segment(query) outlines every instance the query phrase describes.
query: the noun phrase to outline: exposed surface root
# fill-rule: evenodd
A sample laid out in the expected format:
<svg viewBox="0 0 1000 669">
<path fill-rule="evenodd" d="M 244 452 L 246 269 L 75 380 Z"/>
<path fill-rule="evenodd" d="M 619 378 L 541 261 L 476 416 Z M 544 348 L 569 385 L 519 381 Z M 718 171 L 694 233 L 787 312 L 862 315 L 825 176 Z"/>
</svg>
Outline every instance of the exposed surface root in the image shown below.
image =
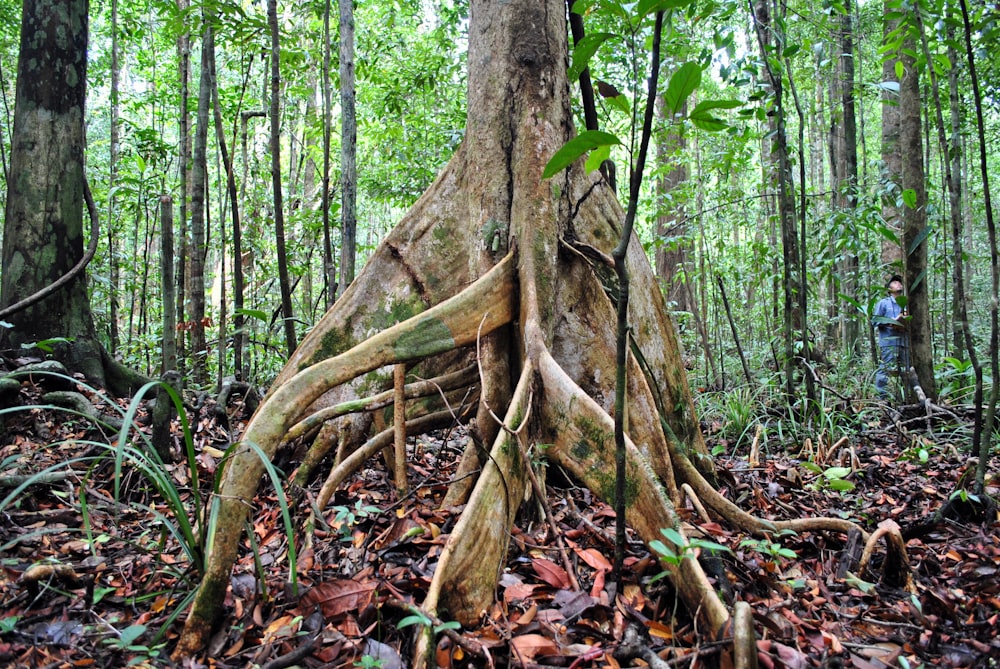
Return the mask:
<svg viewBox="0 0 1000 669">
<path fill-rule="evenodd" d="M 904 540 L 898 524 L 894 520 L 888 519 L 879 523 L 878 528 L 868 539 L 859 562 L 858 571 L 860 577 L 864 579 L 868 576 L 873 555 L 879 540 L 885 538 L 886 551 L 882 567 L 881 582 L 888 587 L 903 589 L 912 594 L 917 594 L 913 573 L 909 561 Z"/>
</svg>

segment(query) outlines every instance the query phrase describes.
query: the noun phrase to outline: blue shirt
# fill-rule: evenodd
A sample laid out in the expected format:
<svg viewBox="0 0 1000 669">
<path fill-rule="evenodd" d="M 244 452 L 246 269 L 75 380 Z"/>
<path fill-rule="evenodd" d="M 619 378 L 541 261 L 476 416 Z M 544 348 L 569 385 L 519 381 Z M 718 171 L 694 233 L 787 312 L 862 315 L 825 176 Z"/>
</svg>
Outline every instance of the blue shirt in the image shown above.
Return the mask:
<svg viewBox="0 0 1000 669">
<path fill-rule="evenodd" d="M 898 344 L 902 340 L 905 333 L 904 329 L 896 328 L 886 323 L 875 322 L 875 317 L 883 317 L 891 319 L 896 319 L 902 312 L 902 308 L 893 296 L 887 296 L 878 302 L 875 308 L 873 320 L 873 324 L 879 332 L 879 343 L 889 343 Z"/>
</svg>

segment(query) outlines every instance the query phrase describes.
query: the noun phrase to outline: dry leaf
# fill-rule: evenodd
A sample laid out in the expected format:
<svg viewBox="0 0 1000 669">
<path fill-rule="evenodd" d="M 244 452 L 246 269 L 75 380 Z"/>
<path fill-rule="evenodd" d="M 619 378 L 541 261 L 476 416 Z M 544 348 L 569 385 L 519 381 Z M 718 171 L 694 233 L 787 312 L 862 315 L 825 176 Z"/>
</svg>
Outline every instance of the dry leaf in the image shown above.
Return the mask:
<svg viewBox="0 0 1000 669">
<path fill-rule="evenodd" d="M 513 637 L 511 641 L 511 646 L 516 652 L 516 656 L 521 660 L 531 660 L 540 655 L 554 655 L 558 654 L 558 647 L 554 641 L 539 634 L 526 634 Z"/>
<path fill-rule="evenodd" d="M 304 615 L 312 612 L 318 606 L 326 619 L 333 618 L 351 612 L 356 611 L 365 606 L 370 602 L 376 586 L 369 582 L 360 582 L 348 579 L 339 579 L 320 583 L 304 594 L 299 603 L 297 610 Z"/>
<path fill-rule="evenodd" d="M 535 572 L 542 581 L 554 587 L 562 589 L 568 588 L 570 586 L 568 575 L 563 568 L 550 560 L 543 558 L 535 558 L 532 562 L 532 566 Z"/>
</svg>

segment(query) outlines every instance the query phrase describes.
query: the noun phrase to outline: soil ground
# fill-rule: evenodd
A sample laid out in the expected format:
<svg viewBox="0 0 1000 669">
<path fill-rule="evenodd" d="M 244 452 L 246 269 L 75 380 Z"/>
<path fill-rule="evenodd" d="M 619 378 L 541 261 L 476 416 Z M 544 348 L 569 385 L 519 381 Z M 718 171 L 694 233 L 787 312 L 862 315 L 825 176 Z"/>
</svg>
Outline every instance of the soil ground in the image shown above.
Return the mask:
<svg viewBox="0 0 1000 669">
<path fill-rule="evenodd" d="M 81 418 L 40 407 L 39 387 L 23 383 L 17 408 L 0 416 L 0 560 L 0 667 L 152 666 L 220 667 L 408 667 L 414 630 L 425 623 L 438 628 L 437 661 L 442 667 L 510 667 L 728 666 L 729 647 L 700 632 L 676 602 L 660 561 L 637 540 L 629 543 L 622 592 L 616 594 L 611 571 L 614 511 L 556 471 L 547 471 L 548 501 L 566 548 L 559 552 L 536 503 L 525 504 L 514 532 L 495 601 L 476 630 L 460 630 L 446 620 L 430 620 L 411 607 L 421 601 L 458 510 L 439 509 L 464 439 L 458 430 L 409 440 L 410 493 L 400 500 L 380 458 L 338 491 L 308 546 L 302 542 L 309 501 L 322 483 L 322 476 L 291 505 L 296 542 L 297 588 L 289 582 L 290 551 L 278 497 L 265 481 L 251 517 L 253 532 L 237 565 L 209 660 L 173 663 L 167 658 L 179 625 L 175 621 L 196 578 L 191 559 L 175 535 L 179 517 L 135 464 L 125 459 L 116 500 L 113 449 L 117 435 Z M 891 424 L 887 420 L 861 424 L 834 453 L 787 451 L 775 443 L 764 443 L 759 462 L 750 468 L 746 444 L 718 458 L 724 492 L 746 510 L 771 519 L 827 515 L 853 518 L 870 532 L 887 519 L 902 527 L 917 592 L 908 593 L 880 575 L 884 544 L 876 551 L 871 574 L 860 577 L 844 536 L 816 534 L 753 539 L 682 509 L 689 535 L 728 547 L 707 561 L 722 597 L 752 604 L 762 667 L 1000 667 L 1000 521 L 928 522 L 975 466 L 953 425 L 937 424 L 929 431 L 918 421 L 902 432 Z M 195 459 L 203 490 L 209 489 L 221 454 L 248 416 L 239 402 L 218 413 L 210 398 L 190 413 Z M 193 509 L 190 466 L 180 456 L 164 468 L 187 509 Z M 54 476 L 18 490 L 19 478 L 51 468 Z M 705 425 L 708 444 L 724 446 L 716 426 Z M 108 416 L 119 410 L 95 394 L 90 400 Z M 295 457 L 281 453 L 276 464 L 290 474 Z M 1000 480 L 994 462 L 990 490 L 996 496 Z M 149 420 L 144 407 L 135 415 L 142 431 Z"/>
</svg>

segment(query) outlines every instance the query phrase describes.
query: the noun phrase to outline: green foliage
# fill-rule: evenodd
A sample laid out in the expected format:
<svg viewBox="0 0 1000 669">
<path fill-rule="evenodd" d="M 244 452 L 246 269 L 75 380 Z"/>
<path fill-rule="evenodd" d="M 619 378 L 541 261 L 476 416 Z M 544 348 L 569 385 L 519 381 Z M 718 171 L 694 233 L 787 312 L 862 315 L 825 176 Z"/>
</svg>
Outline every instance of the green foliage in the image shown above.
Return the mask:
<svg viewBox="0 0 1000 669">
<path fill-rule="evenodd" d="M 364 505 L 360 499 L 355 502 L 354 507 L 342 506 L 337 506 L 333 507 L 335 514 L 333 523 L 340 536 L 340 540 L 349 543 L 352 539 L 353 528 L 363 519 L 378 515 L 381 511 L 378 507 L 370 505 Z M 318 509 L 314 509 L 314 513 L 317 518 L 322 518 L 323 514 Z"/>
<path fill-rule="evenodd" d="M 411 615 L 405 617 L 398 622 L 396 626 L 399 629 L 415 625 L 426 628 L 430 628 L 432 634 L 436 636 L 442 632 L 448 630 L 457 630 L 461 629 L 461 624 L 456 621 L 448 621 L 435 625 L 433 620 L 422 611 L 415 607 L 410 607 Z"/>
<path fill-rule="evenodd" d="M 970 400 L 974 394 L 975 386 L 975 378 L 973 366 L 970 360 L 965 360 L 948 356 L 935 366 L 935 381 L 937 385 L 940 400 L 946 400 L 956 403 Z M 992 382 L 992 377 L 987 373 L 989 369 L 984 369 L 984 393 L 988 393 Z"/>
<path fill-rule="evenodd" d="M 567 142 L 550 158 L 542 174 L 543 179 L 549 178 L 566 168 L 585 153 L 603 146 L 608 146 L 622 144 L 616 136 L 602 131 L 592 130 L 581 133 Z"/>
<path fill-rule="evenodd" d="M 366 654 L 361 657 L 360 660 L 356 661 L 353 666 L 358 667 L 361 669 L 381 669 L 386 661 L 381 658 L 377 658 Z"/>
<path fill-rule="evenodd" d="M 847 479 L 853 472 L 852 468 L 846 467 L 835 466 L 824 468 L 812 462 L 805 462 L 801 465 L 806 469 L 817 475 L 807 486 L 817 490 L 827 489 L 837 492 L 846 492 L 855 489 L 855 484 Z"/>
<path fill-rule="evenodd" d="M 120 631 L 116 630 L 114 636 L 104 639 L 103 644 L 118 651 L 129 653 L 133 655 L 126 666 L 132 666 L 142 663 L 144 664 L 159 657 L 161 651 L 166 644 L 165 642 L 150 646 L 139 643 L 139 639 L 147 632 L 147 626 L 140 624 L 133 624 Z"/>
<path fill-rule="evenodd" d="M 684 560 L 696 557 L 699 551 L 704 550 L 719 552 L 732 552 L 727 546 L 711 541 L 698 538 L 688 538 L 673 528 L 662 528 L 661 533 L 668 543 L 658 540 L 651 541 L 649 545 L 652 550 L 657 553 L 660 561 L 672 569 L 678 567 Z M 664 571 L 653 577 L 650 582 L 654 582 L 668 576 L 669 572 Z"/>
<path fill-rule="evenodd" d="M 797 558 L 797 553 L 793 550 L 785 547 L 779 542 L 766 538 L 754 539 L 748 538 L 740 541 L 740 547 L 749 549 L 762 555 L 775 567 L 779 567 L 782 560 L 793 560 Z M 787 531 L 776 534 L 774 538 L 779 538 L 782 536 L 795 535 L 795 531 Z"/>
</svg>

